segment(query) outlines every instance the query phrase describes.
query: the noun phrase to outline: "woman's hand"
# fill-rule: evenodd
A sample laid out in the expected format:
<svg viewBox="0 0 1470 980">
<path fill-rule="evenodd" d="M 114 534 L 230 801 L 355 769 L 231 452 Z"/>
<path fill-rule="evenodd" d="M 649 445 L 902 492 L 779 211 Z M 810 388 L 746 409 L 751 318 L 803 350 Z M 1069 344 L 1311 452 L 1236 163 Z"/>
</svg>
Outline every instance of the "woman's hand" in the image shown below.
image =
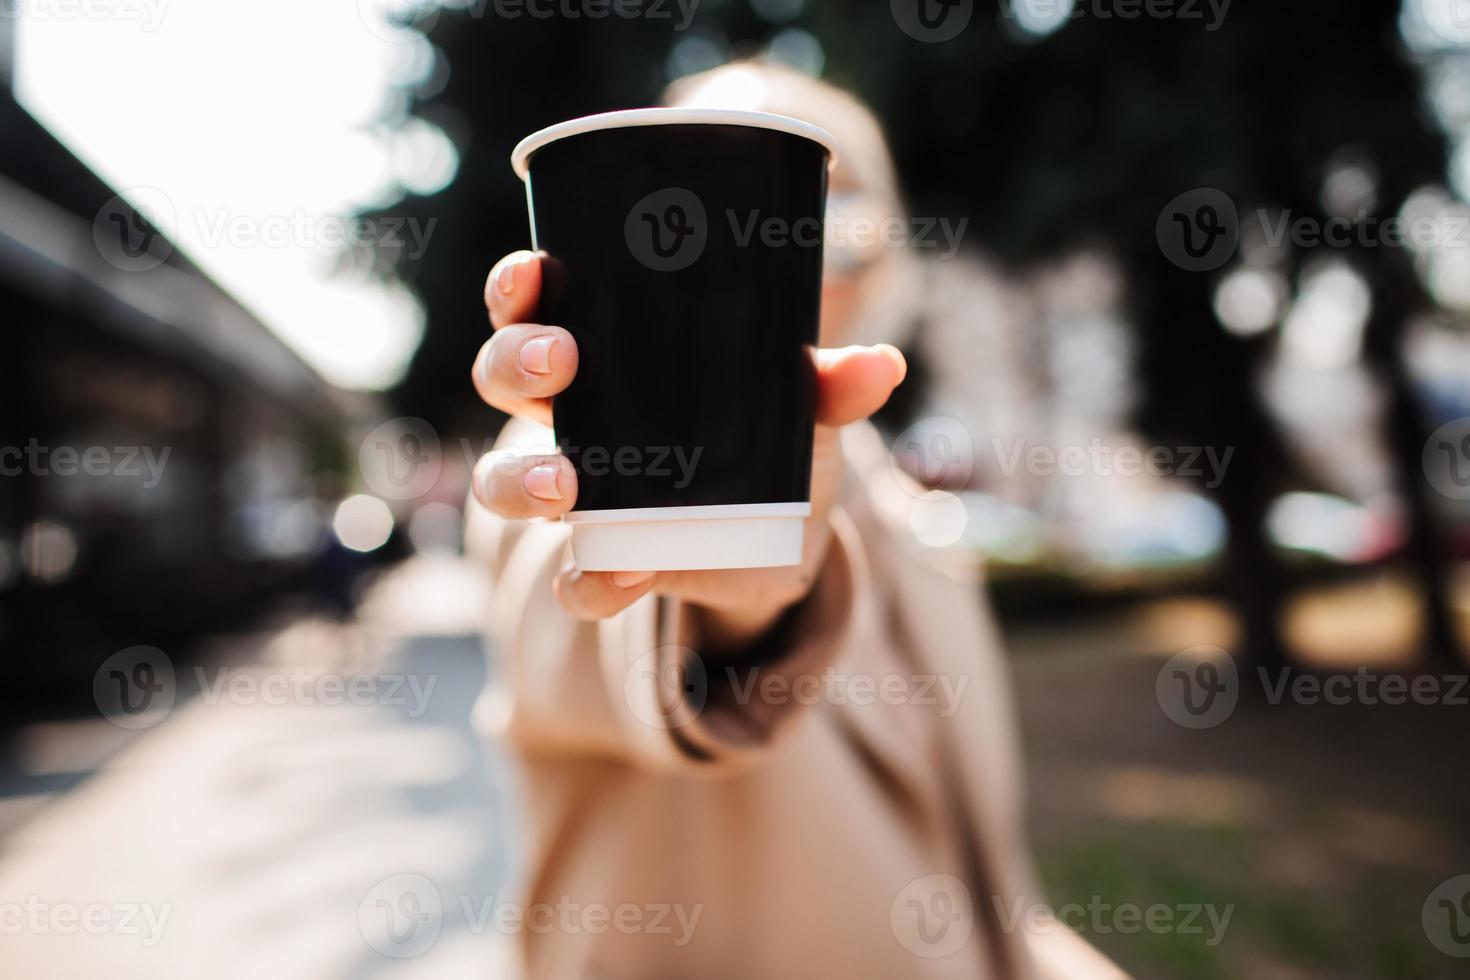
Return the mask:
<svg viewBox="0 0 1470 980">
<path fill-rule="evenodd" d="M 906 374 L 906 363 L 895 347 L 882 345 L 817 351 L 818 403 L 812 477 L 812 513 L 806 522 L 802 563 L 791 567 L 702 571 L 638 572 L 587 572 L 569 562 L 555 580 L 555 592 L 566 610 L 581 619 L 598 619 L 614 615 L 651 590 L 680 598 L 697 607 L 704 644 L 713 649 L 734 649 L 757 638 L 809 591 L 832 538 L 827 516 L 841 485 L 843 462 L 836 429 L 863 419 L 881 407 Z M 538 255 L 522 251 L 503 258 L 488 275 L 484 295 L 494 333 L 480 351 L 471 373 L 479 394 L 489 404 L 512 415 L 551 425 L 550 399 L 569 385 L 578 369 L 578 351 L 571 334 L 559 327 L 524 322 L 536 309 L 543 279 Z M 483 505 L 506 519 L 556 518 L 574 507 L 578 480 L 571 462 L 559 454 L 524 456 L 499 450 L 478 460 L 473 477 L 474 493 Z"/>
</svg>

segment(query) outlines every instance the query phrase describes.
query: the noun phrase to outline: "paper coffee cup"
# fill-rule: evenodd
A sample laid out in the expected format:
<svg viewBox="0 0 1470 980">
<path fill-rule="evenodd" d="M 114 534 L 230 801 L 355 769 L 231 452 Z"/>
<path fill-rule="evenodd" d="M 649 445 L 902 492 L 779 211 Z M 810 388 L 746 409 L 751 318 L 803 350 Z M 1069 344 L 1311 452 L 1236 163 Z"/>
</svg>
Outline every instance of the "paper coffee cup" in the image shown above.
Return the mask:
<svg viewBox="0 0 1470 980">
<path fill-rule="evenodd" d="M 794 119 L 757 111 L 662 108 L 608 113 L 554 125 L 521 141 L 511 157 L 516 172 L 526 181 L 534 247 L 546 254 L 539 322 L 564 326 L 576 340 L 580 356 L 576 378 L 552 405 L 557 443 L 576 468 L 580 485 L 575 509 L 568 514 L 575 560 L 586 570 L 670 570 L 781 566 L 801 562 L 804 520 L 809 514 L 815 387 L 814 351 L 820 310 L 823 221 L 832 140 L 823 130 Z"/>
</svg>

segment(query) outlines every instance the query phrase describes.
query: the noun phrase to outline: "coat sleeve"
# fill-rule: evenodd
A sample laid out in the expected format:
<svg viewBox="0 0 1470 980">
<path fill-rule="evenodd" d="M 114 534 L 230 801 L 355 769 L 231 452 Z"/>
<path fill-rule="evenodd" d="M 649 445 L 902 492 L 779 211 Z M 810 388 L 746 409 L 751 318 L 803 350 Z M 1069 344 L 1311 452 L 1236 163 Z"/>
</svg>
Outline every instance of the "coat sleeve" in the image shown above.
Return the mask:
<svg viewBox="0 0 1470 980">
<path fill-rule="evenodd" d="M 650 768 L 716 776 L 758 764 L 808 708 L 790 699 L 768 704 L 741 682 L 747 672 L 732 670 L 729 661 L 703 656 L 695 618 L 683 602 L 649 594 L 616 616 L 594 623 L 577 621 L 561 607 L 552 590 L 553 579 L 568 560 L 569 528 L 560 522 L 503 520 L 470 500 L 467 522 L 467 550 L 489 568 L 491 585 L 486 634 L 492 661 L 492 688 L 482 700 L 481 721 L 530 757 L 583 756 Z M 833 544 L 808 596 L 788 612 L 760 655 L 761 675 L 819 673 L 841 653 L 856 593 L 865 579 L 860 540 L 844 514 L 833 511 Z M 510 430 L 501 441 L 524 439 L 527 433 Z"/>
</svg>

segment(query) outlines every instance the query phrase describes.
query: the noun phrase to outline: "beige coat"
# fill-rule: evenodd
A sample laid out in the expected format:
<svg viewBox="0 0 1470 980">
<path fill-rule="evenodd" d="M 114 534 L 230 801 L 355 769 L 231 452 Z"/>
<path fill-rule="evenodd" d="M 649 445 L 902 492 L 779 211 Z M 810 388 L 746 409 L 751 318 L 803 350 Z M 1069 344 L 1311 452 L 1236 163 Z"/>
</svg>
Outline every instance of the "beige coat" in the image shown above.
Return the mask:
<svg viewBox="0 0 1470 980">
<path fill-rule="evenodd" d="M 1022 787 L 1013 709 L 1003 658 L 976 579 L 944 572 L 900 524 L 911 496 L 890 470 L 874 430 L 856 425 L 843 434 L 850 468 L 826 567 L 760 668 L 698 658 L 699 642 L 677 602 L 650 596 L 601 624 L 576 622 L 558 607 L 550 582 L 567 557 L 564 524 L 505 522 L 476 507 L 470 522 L 471 548 L 490 562 L 494 578 L 489 633 L 501 685 L 487 691 L 478 710 L 482 723 L 512 745 L 524 764 L 529 835 L 519 932 L 527 977 L 716 980 L 720 978 L 1079 978 L 1123 976 L 1085 943 L 1050 920 L 1039 902 L 1022 825 Z M 515 424 L 506 439 L 537 442 L 531 427 Z"/>
</svg>

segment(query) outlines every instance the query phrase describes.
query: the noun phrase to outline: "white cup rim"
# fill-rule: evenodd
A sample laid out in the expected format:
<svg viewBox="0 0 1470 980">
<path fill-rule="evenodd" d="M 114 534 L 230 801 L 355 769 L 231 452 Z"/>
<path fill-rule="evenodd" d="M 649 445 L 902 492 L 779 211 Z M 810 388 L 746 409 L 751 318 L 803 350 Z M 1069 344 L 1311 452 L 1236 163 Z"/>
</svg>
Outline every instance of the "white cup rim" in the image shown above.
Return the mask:
<svg viewBox="0 0 1470 980">
<path fill-rule="evenodd" d="M 743 126 L 773 130 L 810 139 L 827 149 L 829 169 L 836 161 L 835 142 L 830 134 L 820 127 L 788 116 L 753 110 L 669 107 L 658 107 L 601 113 L 565 121 L 542 129 L 521 140 L 512 152 L 511 163 L 517 175 L 523 180 L 528 178 L 531 155 L 552 142 L 572 136 L 605 129 L 678 124 Z"/>
</svg>

